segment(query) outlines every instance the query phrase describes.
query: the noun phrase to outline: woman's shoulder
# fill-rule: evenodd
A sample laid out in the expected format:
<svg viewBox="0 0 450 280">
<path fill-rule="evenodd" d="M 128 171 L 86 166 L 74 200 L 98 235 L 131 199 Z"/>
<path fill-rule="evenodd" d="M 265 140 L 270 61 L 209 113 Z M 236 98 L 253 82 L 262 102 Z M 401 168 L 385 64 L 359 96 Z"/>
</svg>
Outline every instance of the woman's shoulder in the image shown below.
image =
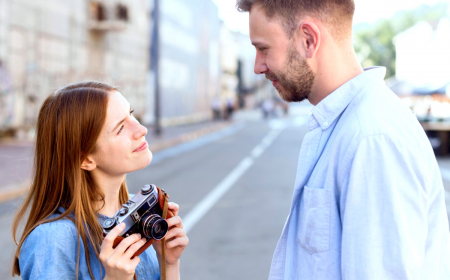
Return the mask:
<svg viewBox="0 0 450 280">
<path fill-rule="evenodd" d="M 77 257 L 71 252 L 76 252 L 78 245 L 77 229 L 73 221 L 65 217 L 53 221 L 45 222 L 39 225 L 32 230 L 25 239 L 20 250 L 20 258 L 23 259 L 32 257 L 37 253 L 43 257 L 52 255 L 53 256 L 60 254 L 65 256 L 67 258 Z M 52 214 L 48 219 L 57 218 L 60 214 Z"/>
<path fill-rule="evenodd" d="M 44 223 L 36 227 L 25 239 L 20 250 L 19 259 L 19 263 L 22 279 L 72 279 L 72 273 L 74 276 L 77 260 L 77 237 L 75 224 L 69 219 L 62 218 L 57 220 Z"/>
<path fill-rule="evenodd" d="M 75 242 L 77 239 L 77 230 L 75 224 L 70 219 L 66 218 L 63 218 L 52 221 L 43 223 L 37 226 L 27 237 L 25 241 L 32 240 L 32 243 L 45 243 L 49 242 L 53 244 L 57 243 L 58 241 L 71 242 L 71 241 Z M 53 215 L 49 218 L 56 218 L 58 215 Z M 66 242 L 65 246 L 69 245 Z"/>
</svg>

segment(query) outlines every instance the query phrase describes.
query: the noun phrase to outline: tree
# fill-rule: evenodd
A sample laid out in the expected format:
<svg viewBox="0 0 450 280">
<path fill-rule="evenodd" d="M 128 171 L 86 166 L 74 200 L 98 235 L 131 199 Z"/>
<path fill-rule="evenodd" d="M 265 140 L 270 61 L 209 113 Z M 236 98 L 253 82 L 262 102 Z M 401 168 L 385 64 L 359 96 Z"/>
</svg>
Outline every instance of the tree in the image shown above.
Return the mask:
<svg viewBox="0 0 450 280">
<path fill-rule="evenodd" d="M 380 20 L 372 25 L 364 23 L 354 27 L 354 42 L 355 50 L 363 67 L 368 67 L 377 65 L 386 67 L 387 72 L 386 75 L 387 78 L 395 75 L 395 64 L 396 52 L 393 40 L 396 35 L 406 30 L 415 25 L 419 21 L 424 20 L 433 24 L 437 22 L 442 18 L 448 15 L 449 3 L 440 3 L 433 6 L 423 5 L 413 10 L 397 12 L 393 18 Z"/>
</svg>

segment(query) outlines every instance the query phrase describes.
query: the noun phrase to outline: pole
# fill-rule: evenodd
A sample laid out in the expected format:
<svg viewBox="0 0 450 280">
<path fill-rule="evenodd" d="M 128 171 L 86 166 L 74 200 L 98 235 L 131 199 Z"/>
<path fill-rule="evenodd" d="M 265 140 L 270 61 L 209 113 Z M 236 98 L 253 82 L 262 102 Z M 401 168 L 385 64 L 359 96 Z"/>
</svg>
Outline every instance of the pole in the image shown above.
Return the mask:
<svg viewBox="0 0 450 280">
<path fill-rule="evenodd" d="M 152 45 L 151 55 L 152 61 L 151 60 L 152 65 L 152 69 L 154 72 L 155 83 L 154 100 L 154 134 L 159 136 L 162 132 L 160 121 L 161 114 L 160 109 L 160 91 L 159 66 L 160 48 L 160 44 L 159 25 L 160 21 L 159 0 L 154 0 L 154 7 L 153 14 L 154 22 L 153 26 Z"/>
</svg>

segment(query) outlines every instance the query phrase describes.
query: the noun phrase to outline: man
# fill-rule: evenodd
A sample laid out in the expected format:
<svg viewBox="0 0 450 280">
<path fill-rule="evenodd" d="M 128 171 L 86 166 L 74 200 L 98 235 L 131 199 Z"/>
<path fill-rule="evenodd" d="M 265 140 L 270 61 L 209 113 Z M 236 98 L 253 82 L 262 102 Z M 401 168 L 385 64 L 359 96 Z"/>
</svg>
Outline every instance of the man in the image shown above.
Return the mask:
<svg viewBox="0 0 450 280">
<path fill-rule="evenodd" d="M 357 280 L 450 279 L 450 240 L 443 185 L 438 166 L 428 139 L 414 115 L 384 84 L 385 69 L 378 67 L 363 70 L 357 60 L 352 44 L 352 21 L 354 10 L 354 0 L 237 0 L 237 9 L 250 13 L 250 38 L 256 49 L 255 73 L 265 75 L 286 101 L 297 102 L 307 99 L 315 106 L 308 124 L 310 132 L 303 138 L 291 209 L 273 258 L 269 279 L 310 279 L 333 280 L 344 279 Z"/>
</svg>

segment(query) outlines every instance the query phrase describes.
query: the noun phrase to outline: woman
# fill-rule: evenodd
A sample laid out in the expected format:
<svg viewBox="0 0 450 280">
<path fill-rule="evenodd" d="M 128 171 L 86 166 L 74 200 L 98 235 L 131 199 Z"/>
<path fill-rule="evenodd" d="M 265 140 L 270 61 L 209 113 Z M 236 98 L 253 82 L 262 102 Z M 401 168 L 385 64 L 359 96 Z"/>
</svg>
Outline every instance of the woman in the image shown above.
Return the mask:
<svg viewBox="0 0 450 280">
<path fill-rule="evenodd" d="M 23 279 L 134 279 L 159 279 L 159 265 L 161 261 L 161 243 L 155 243 L 138 257 L 131 257 L 145 242 L 145 238 L 133 234 L 125 239 L 114 249 L 112 243 L 123 229 L 122 225 L 117 226 L 103 239 L 101 223 L 106 219 L 114 215 L 129 198 L 125 178 L 127 173 L 144 168 L 152 161 L 152 155 L 145 140 L 147 130 L 134 118 L 129 104 L 116 88 L 97 82 L 87 82 L 67 86 L 48 97 L 43 104 L 38 117 L 33 181 L 29 193 L 15 218 L 12 230 L 14 240 L 18 246 L 13 267 L 13 275 L 21 275 Z M 176 215 L 167 220 L 170 228 L 166 236 L 166 265 L 167 279 L 179 279 L 179 259 L 188 242 L 181 220 L 177 215 L 178 205 L 170 202 L 169 207 Z M 27 211 L 29 214 L 20 241 L 16 242 L 16 232 Z"/>
</svg>

